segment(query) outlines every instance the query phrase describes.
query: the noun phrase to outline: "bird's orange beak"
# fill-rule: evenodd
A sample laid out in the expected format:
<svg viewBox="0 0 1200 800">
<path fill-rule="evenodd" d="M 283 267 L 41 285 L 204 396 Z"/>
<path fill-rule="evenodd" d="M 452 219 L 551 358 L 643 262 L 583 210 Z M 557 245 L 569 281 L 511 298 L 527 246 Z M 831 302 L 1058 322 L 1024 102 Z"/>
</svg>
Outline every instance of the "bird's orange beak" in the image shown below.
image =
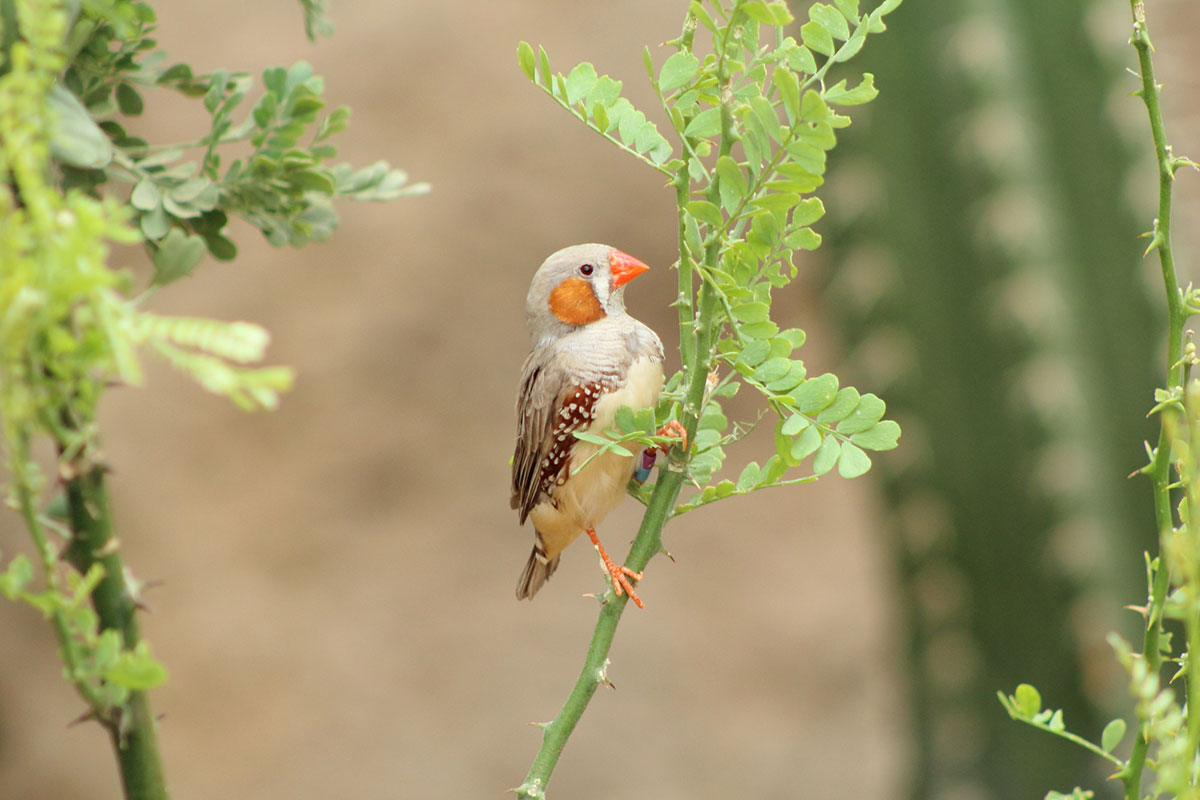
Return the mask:
<svg viewBox="0 0 1200 800">
<path fill-rule="evenodd" d="M 625 284 L 649 269 L 647 265 L 639 260 L 613 247 L 610 252 L 610 270 L 612 278 L 612 288 L 615 289 Z"/>
</svg>

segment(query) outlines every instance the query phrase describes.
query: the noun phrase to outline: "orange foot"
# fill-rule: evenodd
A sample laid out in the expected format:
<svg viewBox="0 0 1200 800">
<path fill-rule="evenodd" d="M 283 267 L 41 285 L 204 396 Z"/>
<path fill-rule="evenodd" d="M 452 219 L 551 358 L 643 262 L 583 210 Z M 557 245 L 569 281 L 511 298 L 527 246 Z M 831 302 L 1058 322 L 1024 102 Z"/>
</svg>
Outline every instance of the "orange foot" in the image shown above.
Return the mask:
<svg viewBox="0 0 1200 800">
<path fill-rule="evenodd" d="M 678 439 L 678 443 L 681 449 L 686 450 L 688 445 L 687 431 L 682 424 L 676 420 L 671 420 L 658 430 L 657 435 L 667 437 Z M 665 454 L 669 449 L 669 445 L 659 445 L 659 449 Z"/>
<path fill-rule="evenodd" d="M 637 607 L 644 609 L 644 604 L 635 592 L 632 581 L 640 581 L 643 577 L 642 573 L 634 571 L 623 565 L 616 564 L 608 555 L 601 544 L 593 527 L 589 526 L 586 531 L 612 580 L 613 589 L 616 596 L 627 594 Z"/>
</svg>

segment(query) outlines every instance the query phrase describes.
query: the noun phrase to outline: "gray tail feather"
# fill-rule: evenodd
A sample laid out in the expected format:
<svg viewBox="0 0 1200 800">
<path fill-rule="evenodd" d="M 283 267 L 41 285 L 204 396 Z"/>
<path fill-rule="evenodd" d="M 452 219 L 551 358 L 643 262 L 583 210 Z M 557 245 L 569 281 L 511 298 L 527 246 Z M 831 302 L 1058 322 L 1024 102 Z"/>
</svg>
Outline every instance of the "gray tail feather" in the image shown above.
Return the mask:
<svg viewBox="0 0 1200 800">
<path fill-rule="evenodd" d="M 537 546 L 535 546 L 520 576 L 516 590 L 517 599 L 532 598 L 555 571 L 559 562 L 559 557 L 546 561 Z"/>
</svg>

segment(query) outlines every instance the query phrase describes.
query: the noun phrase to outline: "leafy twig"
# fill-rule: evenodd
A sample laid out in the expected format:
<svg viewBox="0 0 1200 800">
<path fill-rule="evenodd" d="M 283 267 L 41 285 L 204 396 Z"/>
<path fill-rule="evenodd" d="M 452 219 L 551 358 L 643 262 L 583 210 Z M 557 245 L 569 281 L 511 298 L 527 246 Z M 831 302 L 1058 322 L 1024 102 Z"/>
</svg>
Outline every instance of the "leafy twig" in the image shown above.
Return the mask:
<svg viewBox="0 0 1200 800">
<path fill-rule="evenodd" d="M 825 151 L 835 144 L 834 128 L 849 122 L 831 111 L 828 102 L 861 103 L 875 95 L 869 80 L 856 90 L 824 87 L 823 78 L 830 65 L 855 53 L 868 33 L 884 30 L 882 17 L 900 3 L 886 0 L 868 14 L 859 14 L 857 0 L 814 5 L 802 30 L 803 45 L 781 34 L 793 17 L 784 2 L 709 2 L 722 21 L 718 24 L 700 1 L 690 3 L 680 38 L 668 43 L 676 49 L 656 75 L 648 50 L 645 56 L 653 87 L 680 141 L 679 153 L 620 93 L 621 84 L 582 62 L 565 76 L 551 71 L 546 50 L 521 42 L 517 59 L 526 76 L 589 127 L 669 178 L 676 195 L 678 227 L 677 299 L 682 371 L 670 379 L 657 418 L 677 413 L 692 445 L 686 454 L 674 447 L 650 494 L 643 520 L 625 564 L 639 573 L 662 548 L 662 529 L 669 518 L 714 500 L 759 489 L 808 482 L 840 462 L 846 478 L 864 473 L 871 463 L 856 443 L 882 451 L 895 446 L 899 428 L 881 418 L 885 409 L 879 398 L 839 386 L 831 374 L 807 379 L 803 364 L 788 357 L 803 341 L 803 331 L 781 331 L 769 318 L 771 288 L 789 282 L 785 269 L 794 248 L 813 248 L 821 240 L 808 226 L 821 214 L 820 202 L 799 197 L 820 185 Z M 607 655 L 627 598 L 607 591 L 582 670 L 561 711 L 543 727 L 543 742 L 517 795 L 522 800 L 542 797 L 565 744 L 599 685 L 607 681 Z M 763 467 L 753 462 L 744 466 L 737 482 L 705 486 L 724 459 L 723 446 L 739 437 L 722 435 L 729 423 L 716 400 L 739 386 L 710 374 L 718 358 L 730 364 L 739 380 L 764 394 L 768 407 L 781 416 L 774 455 Z M 821 446 L 811 474 L 785 480 L 784 474 L 814 453 L 813 436 Z M 702 60 L 692 53 L 695 33 L 701 26 L 710 32 L 713 52 Z M 621 441 L 644 441 L 635 431 L 616 438 L 579 437 L 613 451 Z M 701 492 L 683 505 L 675 506 L 684 481 L 690 476 Z M 758 44 L 762 29 L 774 30 L 775 50 Z M 769 62 L 779 62 L 772 77 L 766 74 Z M 753 220 L 744 239 L 741 235 L 746 220 Z M 800 87 L 814 87 L 801 99 Z M 819 68 L 813 52 L 825 57 Z"/>
<path fill-rule="evenodd" d="M 1167 351 L 1167 387 L 1182 386 L 1184 369 L 1181 362 L 1183 331 L 1187 316 L 1175 271 L 1170 235 L 1172 186 L 1177 165 L 1167 142 L 1159 100 L 1161 87 L 1156 80 L 1151 54 L 1152 49 L 1145 19 L 1145 8 L 1141 0 L 1131 0 L 1133 30 L 1130 42 L 1137 52 L 1142 86 L 1139 92 L 1147 110 L 1155 151 L 1159 185 L 1158 215 L 1155 219 L 1146 253 L 1157 250 L 1164 284 L 1168 316 Z M 1159 440 L 1146 471 L 1153 483 L 1156 521 L 1161 543 L 1165 543 L 1173 528 L 1173 517 L 1171 493 L 1169 430 L 1178 414 L 1175 408 L 1162 409 Z M 1150 673 L 1157 673 L 1162 664 L 1161 645 L 1163 609 L 1169 586 L 1169 571 L 1161 565 L 1155 571 L 1147 609 L 1142 654 Z M 1143 724 L 1127 765 L 1120 774 L 1127 800 L 1140 798 L 1140 784 L 1149 746 Z"/>
</svg>

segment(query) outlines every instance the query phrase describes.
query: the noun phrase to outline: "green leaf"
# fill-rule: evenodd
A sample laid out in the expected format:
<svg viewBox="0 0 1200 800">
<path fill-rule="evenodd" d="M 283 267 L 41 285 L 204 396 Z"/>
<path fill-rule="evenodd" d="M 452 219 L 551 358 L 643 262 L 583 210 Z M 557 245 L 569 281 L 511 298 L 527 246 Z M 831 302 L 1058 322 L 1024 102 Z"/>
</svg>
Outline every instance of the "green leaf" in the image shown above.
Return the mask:
<svg viewBox="0 0 1200 800">
<path fill-rule="evenodd" d="M 841 444 L 841 454 L 838 460 L 838 472 L 844 478 L 851 479 L 865 474 L 871 468 L 871 460 L 865 452 L 849 442 Z"/>
<path fill-rule="evenodd" d="M 613 105 L 620 97 L 622 83 L 606 75 L 601 75 L 588 95 L 587 100 L 589 104 L 599 103 L 607 107 Z"/>
<path fill-rule="evenodd" d="M 699 62 L 697 58 L 689 52 L 681 51 L 673 54 L 665 62 L 659 74 L 659 90 L 666 94 L 685 85 L 691 80 L 698 70 Z"/>
<path fill-rule="evenodd" d="M 605 449 L 614 454 L 628 458 L 632 458 L 633 454 L 630 450 L 618 444 L 612 443 L 610 442 Z"/>
<path fill-rule="evenodd" d="M 790 233 L 785 239 L 785 245 L 791 249 L 815 250 L 819 247 L 822 241 L 822 237 L 810 228 L 805 227 Z"/>
<path fill-rule="evenodd" d="M 728 186 L 739 198 L 745 195 L 747 188 L 746 180 L 742 170 L 732 158 L 723 154 L 716 163 L 716 170 L 723 187 Z"/>
<path fill-rule="evenodd" d="M 88 111 L 73 94 L 60 84 L 55 84 L 50 88 L 47 99 L 54 118 L 51 130 L 51 153 L 55 159 L 81 169 L 99 169 L 108 165 L 113 157 L 113 144 L 96 123 Z"/>
<path fill-rule="evenodd" d="M 772 80 L 780 95 L 790 119 L 795 119 L 799 112 L 800 97 L 799 88 L 799 82 L 794 72 L 783 66 L 777 66 L 774 71 Z"/>
<path fill-rule="evenodd" d="M 850 32 L 845 16 L 834 7 L 823 3 L 815 3 L 809 9 L 810 19 L 818 22 L 836 39 L 845 40 L 849 38 Z"/>
<path fill-rule="evenodd" d="M 835 436 L 826 436 L 814 456 L 813 465 L 814 474 L 819 475 L 827 473 L 838 461 L 841 451 L 841 445 Z"/>
<path fill-rule="evenodd" d="M 753 114 L 753 117 L 746 117 L 747 122 L 756 118 L 761 130 L 774 141 L 781 141 L 786 129 L 781 126 L 774 105 L 765 97 L 758 95 L 750 98 L 748 102 L 749 107 Z"/>
<path fill-rule="evenodd" d="M 1017 687 L 1014 698 L 1018 711 L 1026 717 L 1032 717 L 1040 711 L 1042 702 L 1040 695 L 1036 688 L 1029 684 L 1023 683 Z"/>
<path fill-rule="evenodd" d="M 637 430 L 633 410 L 628 406 L 623 405 L 616 410 L 614 417 L 614 421 L 618 429 L 624 433 L 631 433 Z"/>
<path fill-rule="evenodd" d="M 757 339 L 748 343 L 743 349 L 739 355 L 739 359 L 748 366 L 755 367 L 764 361 L 770 353 L 771 349 L 770 342 L 763 339 Z"/>
<path fill-rule="evenodd" d="M 752 247 L 757 255 L 761 258 L 766 258 L 775 245 L 779 230 L 778 220 L 775 214 L 756 214 L 752 219 L 750 232 L 747 236 L 747 241 Z"/>
<path fill-rule="evenodd" d="M 1103 730 L 1101 738 L 1101 748 L 1106 752 L 1112 752 L 1120 743 L 1126 732 L 1126 722 L 1120 718 L 1115 718 L 1108 723 Z"/>
<path fill-rule="evenodd" d="M 531 45 L 525 41 L 521 41 L 518 46 L 517 51 L 518 61 L 521 69 L 531 81 L 535 79 L 536 58 Z"/>
<path fill-rule="evenodd" d="M 760 476 L 760 469 L 758 463 L 751 460 L 742 470 L 736 483 L 736 491 L 743 492 L 749 490 L 758 483 Z"/>
<path fill-rule="evenodd" d="M 784 376 L 767 384 L 767 389 L 773 392 L 782 394 L 790 391 L 800 384 L 805 378 L 807 373 L 803 362 L 799 361 L 792 361 L 788 373 Z M 773 345 L 782 341 L 777 338 L 772 341 Z"/>
<path fill-rule="evenodd" d="M 538 69 L 535 81 L 549 88 L 551 84 L 553 75 L 547 52 L 543 46 L 539 45 L 538 52 Z"/>
<path fill-rule="evenodd" d="M 814 57 L 809 49 L 803 46 L 798 46 L 788 52 L 788 64 L 794 71 L 810 75 L 816 72 L 817 69 Z"/>
<path fill-rule="evenodd" d="M 847 89 L 845 80 L 840 81 L 827 89 L 823 95 L 825 102 L 829 104 L 844 106 L 851 106 L 864 104 L 874 99 L 879 94 L 873 83 L 873 73 L 864 73 L 862 81 L 855 87 Z"/>
<path fill-rule="evenodd" d="M 16 599 L 19 593 L 32 581 L 34 576 L 32 564 L 24 554 L 17 554 L 10 562 L 6 570 L 0 574 L 0 593 L 4 594 L 10 600 Z"/>
<path fill-rule="evenodd" d="M 775 24 L 775 15 L 767 8 L 767 4 L 763 2 L 746 2 L 741 5 L 741 10 L 747 14 L 750 18 L 762 23 L 773 25 Z"/>
<path fill-rule="evenodd" d="M 180 228 L 173 228 L 158 244 L 158 248 L 154 254 L 154 262 L 155 274 L 153 282 L 158 285 L 166 285 L 191 272 L 203 257 L 207 249 L 204 240 L 199 236 L 185 234 Z"/>
<path fill-rule="evenodd" d="M 810 414 L 816 413 L 828 407 L 833 401 L 838 389 L 838 377 L 830 373 L 826 373 L 806 381 L 790 393 L 794 400 L 799 411 Z"/>
<path fill-rule="evenodd" d="M 816 451 L 822 445 L 822 438 L 819 428 L 814 425 L 809 425 L 791 445 L 789 454 L 794 461 L 798 463 Z"/>
<path fill-rule="evenodd" d="M 796 328 L 783 330 L 779 335 L 786 340 L 792 345 L 793 349 L 803 346 L 806 340 L 806 334 L 802 329 Z"/>
<path fill-rule="evenodd" d="M 720 210 L 714 205 L 707 201 L 692 201 L 687 204 L 686 208 L 687 212 L 697 219 L 711 226 L 719 228 L 723 226 L 724 220 Z"/>
<path fill-rule="evenodd" d="M 129 116 L 138 116 L 144 111 L 144 103 L 140 94 L 134 87 L 127 83 L 120 83 L 115 90 L 115 95 L 118 107 L 122 114 Z"/>
<path fill-rule="evenodd" d="M 826 163 L 826 152 L 817 147 L 802 140 L 796 140 L 787 145 L 786 149 L 793 162 L 812 174 L 819 175 L 824 174 Z"/>
<path fill-rule="evenodd" d="M 227 262 L 235 259 L 237 255 L 237 249 L 235 244 L 231 240 L 224 236 L 219 234 L 208 234 L 203 236 L 209 254 L 219 261 Z"/>
<path fill-rule="evenodd" d="M 152 180 L 145 178 L 136 184 L 130 195 L 130 204 L 138 210 L 149 211 L 159 207 L 162 198 L 159 189 Z"/>
<path fill-rule="evenodd" d="M 807 121 L 814 122 L 823 120 L 829 117 L 831 112 L 826 102 L 820 93 L 815 90 L 810 89 L 804 93 L 801 105 L 801 118 Z"/>
<path fill-rule="evenodd" d="M 884 401 L 872 393 L 867 393 L 862 396 L 852 415 L 841 422 L 838 427 L 838 431 L 844 435 L 850 435 L 865 431 L 877 423 L 882 417 L 886 409 Z"/>
<path fill-rule="evenodd" d="M 160 205 L 139 216 L 139 227 L 146 238 L 153 241 L 159 240 L 171 230 L 171 218 Z"/>
<path fill-rule="evenodd" d="M 863 448 L 879 451 L 894 449 L 897 445 L 901 431 L 899 425 L 891 420 L 885 420 L 877 423 L 866 430 L 850 436 L 850 441 Z M 839 434 L 842 432 L 839 425 Z"/>
<path fill-rule="evenodd" d="M 781 212 L 786 211 L 797 205 L 800 200 L 799 196 L 793 193 L 786 193 L 782 192 L 769 194 L 759 197 L 752 201 L 750 205 L 755 208 L 761 209 L 774 212 Z"/>
<path fill-rule="evenodd" d="M 201 177 L 196 177 L 189 179 L 170 189 L 168 193 L 171 198 L 180 203 L 189 203 L 197 199 L 203 193 L 213 185 L 209 179 Z"/>
<path fill-rule="evenodd" d="M 103 672 L 106 680 L 134 691 L 143 691 L 155 688 L 165 682 L 167 676 L 165 668 L 151 657 L 148 642 L 142 641 L 131 651 L 123 651 L 114 664 Z"/>
<path fill-rule="evenodd" d="M 857 390 L 853 387 L 844 387 L 838 391 L 832 403 L 818 414 L 817 421 L 825 424 L 837 422 L 849 416 L 859 404 L 860 396 Z"/>
<path fill-rule="evenodd" d="M 599 102 L 592 103 L 591 113 L 596 127 L 602 132 L 609 132 L 611 125 L 610 120 L 603 104 Z"/>
<path fill-rule="evenodd" d="M 779 379 L 786 375 L 790 369 L 791 363 L 789 358 L 775 357 L 767 360 L 756 369 L 752 377 L 756 380 L 765 384 Z"/>
<path fill-rule="evenodd" d="M 163 166 L 181 157 L 184 151 L 182 148 L 167 148 L 149 154 L 137 160 L 138 166 L 142 169 L 149 169 L 153 167 Z M 195 167 L 193 163 L 192 167 L 193 171 Z"/>
<path fill-rule="evenodd" d="M 862 48 L 865 43 L 867 34 L 866 26 L 857 28 L 851 36 L 837 51 L 833 57 L 834 62 L 844 62 L 849 60 L 855 56 Z"/>
<path fill-rule="evenodd" d="M 834 0 L 834 3 L 838 10 L 851 21 L 857 21 L 859 12 L 859 0 Z"/>
<path fill-rule="evenodd" d="M 156 84 L 162 85 L 176 83 L 185 83 L 191 80 L 193 73 L 190 65 L 182 63 L 178 63 L 162 71 L 155 80 Z"/>
<path fill-rule="evenodd" d="M 792 12 L 788 10 L 786 2 L 747 2 L 741 7 L 748 17 L 762 23 L 769 25 L 774 25 L 779 28 L 792 22 Z"/>
<path fill-rule="evenodd" d="M 565 84 L 568 104 L 574 105 L 587 96 L 597 82 L 598 77 L 594 67 L 590 62 L 584 62 L 577 65 L 566 77 Z"/>
<path fill-rule="evenodd" d="M 808 417 L 801 414 L 794 414 L 784 420 L 780 430 L 786 436 L 794 436 L 811 426 L 811 422 Z"/>
<path fill-rule="evenodd" d="M 694 216 L 690 215 L 685 215 L 684 222 L 684 231 L 685 243 L 689 252 L 694 254 L 700 253 L 703 247 L 697 222 Z"/>
<path fill-rule="evenodd" d="M 717 26 L 710 14 L 706 11 L 698 0 L 693 0 L 689 5 L 689 13 L 695 15 L 699 22 L 705 26 L 709 31 L 715 34 L 717 31 Z"/>
<path fill-rule="evenodd" d="M 766 303 L 758 302 L 751 302 L 732 306 L 732 314 L 735 319 L 742 322 L 760 322 L 769 319 L 770 308 Z"/>
<path fill-rule="evenodd" d="M 834 45 L 833 38 L 828 30 L 819 22 L 815 20 L 811 20 L 800 27 L 801 35 L 804 44 L 810 49 L 828 57 L 834 53 Z"/>
<path fill-rule="evenodd" d="M 705 110 L 696 115 L 687 126 L 684 131 L 684 135 L 691 138 L 710 138 L 718 135 L 721 131 L 720 107 L 714 107 Z"/>
<path fill-rule="evenodd" d="M 743 336 L 752 339 L 768 339 L 774 336 L 779 332 L 779 328 L 774 322 L 768 321 L 749 323 L 743 324 L 739 329 Z"/>
<path fill-rule="evenodd" d="M 811 197 L 803 200 L 792 209 L 791 224 L 795 226 L 807 226 L 819 220 L 826 212 L 820 197 Z"/>
<path fill-rule="evenodd" d="M 1047 723 L 1049 728 L 1054 731 L 1061 731 L 1065 729 L 1065 725 L 1063 717 L 1063 713 L 1061 709 L 1056 709 Z"/>
</svg>

